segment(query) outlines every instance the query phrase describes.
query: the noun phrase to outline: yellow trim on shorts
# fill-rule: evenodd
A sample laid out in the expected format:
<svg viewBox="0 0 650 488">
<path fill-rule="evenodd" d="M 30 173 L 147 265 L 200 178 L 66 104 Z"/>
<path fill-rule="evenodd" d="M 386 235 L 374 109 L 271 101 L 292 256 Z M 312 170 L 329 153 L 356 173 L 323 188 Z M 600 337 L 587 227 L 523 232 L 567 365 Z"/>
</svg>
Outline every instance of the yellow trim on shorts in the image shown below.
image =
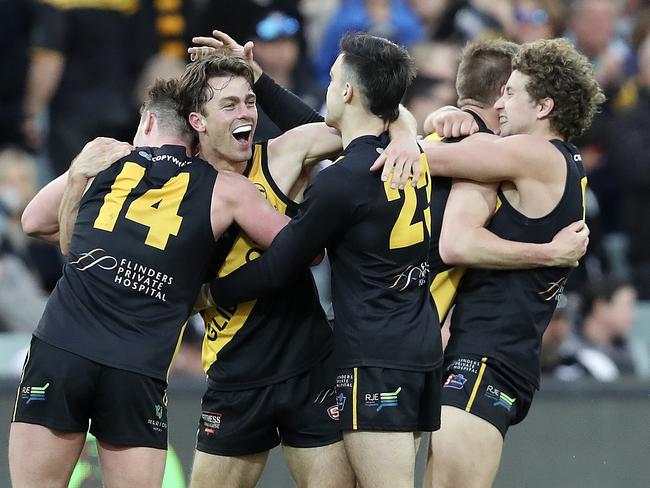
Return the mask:
<svg viewBox="0 0 650 488">
<path fill-rule="evenodd" d="M 357 431 L 357 378 L 358 380 L 357 372 L 357 368 L 353 368 L 353 389 L 352 393 L 353 397 L 352 410 L 352 429 Z"/>
<path fill-rule="evenodd" d="M 482 363 L 478 375 L 468 402 L 465 408 L 465 412 L 470 412 L 472 406 L 479 388 L 486 366 L 487 357 L 482 357 L 481 361 Z"/>
<path fill-rule="evenodd" d="M 28 348 L 26 357 L 21 374 L 16 396 L 12 417 L 12 422 L 15 421 L 17 406 L 20 396 L 20 392 L 24 378 L 26 367 L 30 358 L 31 348 L 31 340 Z"/>
</svg>

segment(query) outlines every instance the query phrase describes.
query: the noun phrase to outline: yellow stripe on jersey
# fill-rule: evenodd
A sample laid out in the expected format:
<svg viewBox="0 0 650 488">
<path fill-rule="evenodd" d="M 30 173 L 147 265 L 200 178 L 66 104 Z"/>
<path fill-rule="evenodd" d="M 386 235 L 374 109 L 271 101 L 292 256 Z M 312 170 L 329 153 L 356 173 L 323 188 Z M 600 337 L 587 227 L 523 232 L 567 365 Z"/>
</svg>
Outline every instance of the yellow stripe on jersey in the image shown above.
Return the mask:
<svg viewBox="0 0 650 488">
<path fill-rule="evenodd" d="M 202 313 L 206 327 L 206 334 L 204 338 L 202 350 L 202 361 L 203 367 L 206 372 L 214 362 L 218 360 L 218 355 L 243 327 L 248 319 L 257 301 L 253 300 L 248 302 L 238 304 L 235 309 L 225 310 L 213 306 Z M 245 264 L 259 257 L 263 251 L 258 244 L 253 241 L 244 233 L 240 232 L 217 275 L 223 277 L 231 273 Z M 287 205 L 275 191 L 263 172 L 262 151 L 262 145 L 255 146 L 248 179 L 252 181 L 260 192 L 275 209 L 280 212 L 286 212 Z"/>
<path fill-rule="evenodd" d="M 168 383 L 169 381 L 169 376 L 172 364 L 180 348 L 182 341 L 183 336 L 188 322 L 186 321 L 181 328 L 173 354 L 167 369 L 166 375 L 166 379 Z"/>
<path fill-rule="evenodd" d="M 457 267 L 438 273 L 433 280 L 430 288 L 430 292 L 437 309 L 440 323 L 442 325 L 455 299 L 462 277 L 465 272 L 465 268 L 461 267 Z"/>
<path fill-rule="evenodd" d="M 582 218 L 584 221 L 586 214 L 586 193 L 588 180 L 586 176 L 585 177 L 581 178 L 582 198 L 582 205 L 583 207 Z"/>
<path fill-rule="evenodd" d="M 478 375 L 467 404 L 464 411 L 470 412 L 472 406 L 474 401 L 484 374 L 486 367 L 487 357 L 482 357 L 481 361 L 482 363 Z"/>
<path fill-rule="evenodd" d="M 81 9 L 88 9 L 109 10 L 121 12 L 128 15 L 135 13 L 140 7 L 140 0 L 40 0 L 41 3 L 50 5 L 60 10 Z"/>
<path fill-rule="evenodd" d="M 28 362 L 30 358 L 31 350 L 31 342 L 27 351 L 26 358 L 23 366 L 19 383 L 17 391 L 15 403 L 12 416 L 12 421 L 15 421 L 15 419 L 17 408 L 17 404 L 20 398 L 20 392 L 24 378 L 25 372 Z"/>
<path fill-rule="evenodd" d="M 357 431 L 357 398 L 358 376 L 358 369 L 353 367 L 353 384 L 352 401 L 353 399 L 352 408 L 352 429 Z"/>
</svg>

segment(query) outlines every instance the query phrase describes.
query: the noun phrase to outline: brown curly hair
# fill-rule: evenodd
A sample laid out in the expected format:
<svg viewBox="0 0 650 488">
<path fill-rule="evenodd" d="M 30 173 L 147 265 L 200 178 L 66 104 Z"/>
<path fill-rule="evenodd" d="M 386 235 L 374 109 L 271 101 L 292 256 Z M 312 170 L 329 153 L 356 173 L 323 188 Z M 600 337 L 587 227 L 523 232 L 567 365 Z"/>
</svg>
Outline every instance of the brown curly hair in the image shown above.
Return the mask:
<svg viewBox="0 0 650 488">
<path fill-rule="evenodd" d="M 605 99 L 602 89 L 594 77 L 593 68 L 588 59 L 577 51 L 573 45 L 564 38 L 541 40 L 522 45 L 513 60 L 513 70 L 517 70 L 529 77 L 526 87 L 527 92 L 533 100 L 538 101 L 548 97 L 554 100 L 554 107 L 549 117 L 551 129 L 567 140 L 580 135 L 590 127 L 594 115 Z"/>
</svg>

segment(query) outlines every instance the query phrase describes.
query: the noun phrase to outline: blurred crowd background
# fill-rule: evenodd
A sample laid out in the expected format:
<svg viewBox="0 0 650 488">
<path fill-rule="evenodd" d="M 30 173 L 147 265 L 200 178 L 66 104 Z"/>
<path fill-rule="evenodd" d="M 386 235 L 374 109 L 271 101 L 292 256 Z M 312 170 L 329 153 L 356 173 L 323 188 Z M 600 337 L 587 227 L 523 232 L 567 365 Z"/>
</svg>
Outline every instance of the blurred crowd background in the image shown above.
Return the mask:
<svg viewBox="0 0 650 488">
<path fill-rule="evenodd" d="M 454 81 L 459 51 L 468 40 L 500 37 L 523 43 L 542 38 L 566 36 L 589 58 L 609 100 L 588 133 L 577 140 L 589 178 L 587 221 L 591 231 L 590 249 L 578 269 L 574 271 L 544 339 L 543 373 L 567 381 L 589 378 L 612 382 L 623 376 L 650 377 L 650 2 L 639 0 L 38 0 L 0 0 L 0 222 L 0 331 L 0 351 L 8 351 L 35 328 L 49 294 L 61 273 L 62 259 L 57 248 L 26 238 L 20 228 L 21 211 L 39 188 L 64 171 L 86 142 L 100 135 L 131 141 L 137 125 L 139 106 L 150 83 L 157 77 L 178 77 L 188 60 L 187 49 L 194 35 L 208 35 L 217 27 L 240 42 L 255 41 L 254 56 L 270 76 L 322 112 L 330 67 L 336 57 L 340 36 L 349 31 L 367 31 L 407 46 L 417 62 L 419 74 L 403 101 L 421 125 L 429 112 L 456 101 Z M 200 375 L 201 322 L 197 321 L 175 363 L 177 370 Z M 1 355 L 0 372 L 18 372 L 25 354 Z M 278 128 L 261 112 L 257 140 L 277 136 Z"/>
</svg>

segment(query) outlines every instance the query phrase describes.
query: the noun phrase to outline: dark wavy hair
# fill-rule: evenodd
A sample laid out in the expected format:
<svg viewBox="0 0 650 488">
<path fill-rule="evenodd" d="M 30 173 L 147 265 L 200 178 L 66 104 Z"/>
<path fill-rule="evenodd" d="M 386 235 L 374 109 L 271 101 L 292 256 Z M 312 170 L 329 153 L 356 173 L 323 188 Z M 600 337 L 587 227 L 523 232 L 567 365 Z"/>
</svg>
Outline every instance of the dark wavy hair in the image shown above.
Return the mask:
<svg viewBox="0 0 650 488">
<path fill-rule="evenodd" d="M 572 44 L 565 39 L 560 38 L 549 40 L 541 40 L 522 45 L 513 60 L 513 70 L 517 70 L 529 77 L 526 89 L 532 100 L 539 101 L 548 97 L 554 100 L 554 107 L 549 117 L 551 129 L 559 134 L 567 141 L 580 135 L 588 129 L 598 108 L 606 100 L 603 91 L 594 77 L 592 65 L 586 57 L 578 52 Z"/>
<path fill-rule="evenodd" d="M 343 64 L 344 72 L 350 76 L 359 86 L 365 106 L 370 112 L 386 121 L 395 121 L 399 114 L 399 105 L 407 88 L 414 79 L 416 72 L 415 64 L 406 49 L 386 39 L 362 33 L 355 33 L 345 36 L 340 43 L 340 49 L 343 54 Z"/>
</svg>

